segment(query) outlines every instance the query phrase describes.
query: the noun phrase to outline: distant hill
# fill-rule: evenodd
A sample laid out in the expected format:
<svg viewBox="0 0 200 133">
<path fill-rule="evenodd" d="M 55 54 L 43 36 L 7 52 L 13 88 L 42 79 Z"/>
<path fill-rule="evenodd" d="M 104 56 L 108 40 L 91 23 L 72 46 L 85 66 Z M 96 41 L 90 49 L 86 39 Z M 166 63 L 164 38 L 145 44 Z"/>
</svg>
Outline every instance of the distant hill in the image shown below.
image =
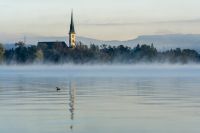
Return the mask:
<svg viewBox="0 0 200 133">
<path fill-rule="evenodd" d="M 130 40 L 124 41 L 106 41 L 94 39 L 83 37 L 77 37 L 77 41 L 81 41 L 83 43 L 88 45 L 92 43 L 96 44 L 97 45 L 105 44 L 110 45 L 124 45 L 132 47 L 136 46 L 138 44 L 149 44 L 153 43 L 155 47 L 161 50 L 163 50 L 180 47 L 181 48 L 187 48 L 194 49 L 200 51 L 200 34 L 195 35 L 191 34 L 173 34 L 169 35 L 147 35 L 139 36 L 138 38 Z M 64 41 L 68 42 L 68 38 L 64 37 L 50 37 L 32 36 L 27 36 L 27 43 L 30 44 L 37 44 L 38 41 Z M 5 39 L 4 39 L 3 43 L 6 43 L 13 44 L 11 43 Z M 1 41 L 1 36 L 0 38 L 0 43 Z M 12 41 L 14 40 L 13 38 Z"/>
<path fill-rule="evenodd" d="M 126 45 L 131 47 L 135 47 L 138 44 L 149 44 L 149 45 L 153 43 L 155 47 L 159 49 L 160 50 L 164 50 L 174 48 L 183 48 L 188 49 L 186 48 L 194 49 L 200 51 L 200 34 L 196 35 L 190 34 L 173 34 L 169 35 L 149 35 L 139 36 L 138 38 L 130 40 L 124 41 L 104 41 L 87 38 L 79 38 L 82 42 L 87 44 L 92 43 L 99 44 L 118 45 Z"/>
<path fill-rule="evenodd" d="M 160 49 L 164 49 L 163 50 L 171 48 L 178 48 L 176 47 L 184 48 L 188 48 L 195 49 L 199 51 L 200 49 L 200 35 L 185 34 L 174 34 L 170 35 L 160 35 L 144 36 L 140 36 L 137 38 L 133 40 L 129 40 L 128 43 L 128 44 L 135 43 L 145 44 L 154 43 L 154 46 Z"/>
</svg>

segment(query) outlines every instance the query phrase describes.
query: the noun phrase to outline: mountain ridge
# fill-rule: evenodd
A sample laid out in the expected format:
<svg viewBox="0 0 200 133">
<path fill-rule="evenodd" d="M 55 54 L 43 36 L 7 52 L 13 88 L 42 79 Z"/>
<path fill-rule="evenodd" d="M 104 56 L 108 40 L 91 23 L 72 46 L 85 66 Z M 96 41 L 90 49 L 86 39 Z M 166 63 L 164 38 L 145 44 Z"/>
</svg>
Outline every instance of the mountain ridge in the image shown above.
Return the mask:
<svg viewBox="0 0 200 133">
<path fill-rule="evenodd" d="M 105 44 L 114 46 L 123 45 L 131 47 L 135 47 L 138 44 L 145 44 L 149 45 L 153 43 L 155 47 L 161 50 L 164 50 L 174 48 L 182 48 L 187 49 L 185 48 L 194 49 L 200 51 L 200 34 L 168 34 L 164 35 L 141 35 L 134 39 L 124 40 L 126 41 L 112 40 L 105 41 L 105 40 L 94 39 L 87 37 L 77 36 L 77 42 L 82 42 L 82 43 L 87 45 L 94 44 L 98 45 Z M 27 36 L 27 44 L 32 44 L 36 45 L 38 41 L 63 41 L 68 42 L 68 37 L 63 37 L 65 36 L 59 37 L 51 37 L 33 36 Z M 14 44 L 14 42 L 12 43 L 6 43 L 6 41 L 3 41 L 5 45 L 6 44 Z M 16 40 L 15 42 L 19 41 L 21 39 L 14 39 Z M 12 42 L 14 40 L 13 38 Z"/>
</svg>

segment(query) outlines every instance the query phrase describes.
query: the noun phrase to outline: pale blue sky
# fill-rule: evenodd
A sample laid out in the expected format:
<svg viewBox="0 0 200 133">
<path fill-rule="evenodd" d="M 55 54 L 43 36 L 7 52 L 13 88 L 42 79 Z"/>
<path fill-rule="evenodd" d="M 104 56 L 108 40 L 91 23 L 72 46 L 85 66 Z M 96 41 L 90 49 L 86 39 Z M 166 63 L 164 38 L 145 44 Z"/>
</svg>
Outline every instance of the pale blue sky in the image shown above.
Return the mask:
<svg viewBox="0 0 200 133">
<path fill-rule="evenodd" d="M 123 40 L 135 38 L 140 35 L 165 34 L 173 34 L 177 33 L 190 34 L 200 34 L 200 7 L 199 9 L 200 1 L 198 0 L 0 0 L 0 10 L 1 14 L 0 29 L 0 33 L 13 34 L 30 34 L 46 36 L 64 36 L 67 34 L 69 26 L 70 11 L 73 7 L 77 34 L 80 36 L 84 36 L 98 39 L 111 40 Z"/>
</svg>

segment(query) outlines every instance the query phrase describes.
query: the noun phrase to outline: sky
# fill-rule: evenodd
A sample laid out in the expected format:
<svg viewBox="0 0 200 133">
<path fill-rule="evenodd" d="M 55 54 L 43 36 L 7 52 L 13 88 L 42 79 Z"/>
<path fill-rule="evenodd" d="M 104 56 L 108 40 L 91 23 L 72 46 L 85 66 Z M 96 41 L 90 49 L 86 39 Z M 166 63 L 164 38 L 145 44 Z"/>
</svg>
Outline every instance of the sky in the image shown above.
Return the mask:
<svg viewBox="0 0 200 133">
<path fill-rule="evenodd" d="M 0 35 L 4 34 L 11 35 L 27 35 L 50 36 L 66 36 L 69 30 L 70 14 L 71 9 L 73 8 L 74 14 L 75 27 L 77 35 L 96 39 L 107 40 L 127 40 L 136 38 L 141 35 L 149 35 L 172 34 L 200 34 L 200 7 L 199 9 L 200 1 L 198 0 L 0 0 L 0 15 L 1 19 L 0 24 Z"/>
</svg>

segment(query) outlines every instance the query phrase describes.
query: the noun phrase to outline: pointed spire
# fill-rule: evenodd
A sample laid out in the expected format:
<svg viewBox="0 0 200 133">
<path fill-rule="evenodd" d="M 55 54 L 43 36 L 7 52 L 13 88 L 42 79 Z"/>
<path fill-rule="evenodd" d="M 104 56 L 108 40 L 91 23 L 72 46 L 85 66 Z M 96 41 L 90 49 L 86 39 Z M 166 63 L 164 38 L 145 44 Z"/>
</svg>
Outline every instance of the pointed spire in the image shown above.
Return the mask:
<svg viewBox="0 0 200 133">
<path fill-rule="evenodd" d="M 75 33 L 74 23 L 73 18 L 73 9 L 71 12 L 71 20 L 70 29 L 69 33 Z"/>
</svg>

